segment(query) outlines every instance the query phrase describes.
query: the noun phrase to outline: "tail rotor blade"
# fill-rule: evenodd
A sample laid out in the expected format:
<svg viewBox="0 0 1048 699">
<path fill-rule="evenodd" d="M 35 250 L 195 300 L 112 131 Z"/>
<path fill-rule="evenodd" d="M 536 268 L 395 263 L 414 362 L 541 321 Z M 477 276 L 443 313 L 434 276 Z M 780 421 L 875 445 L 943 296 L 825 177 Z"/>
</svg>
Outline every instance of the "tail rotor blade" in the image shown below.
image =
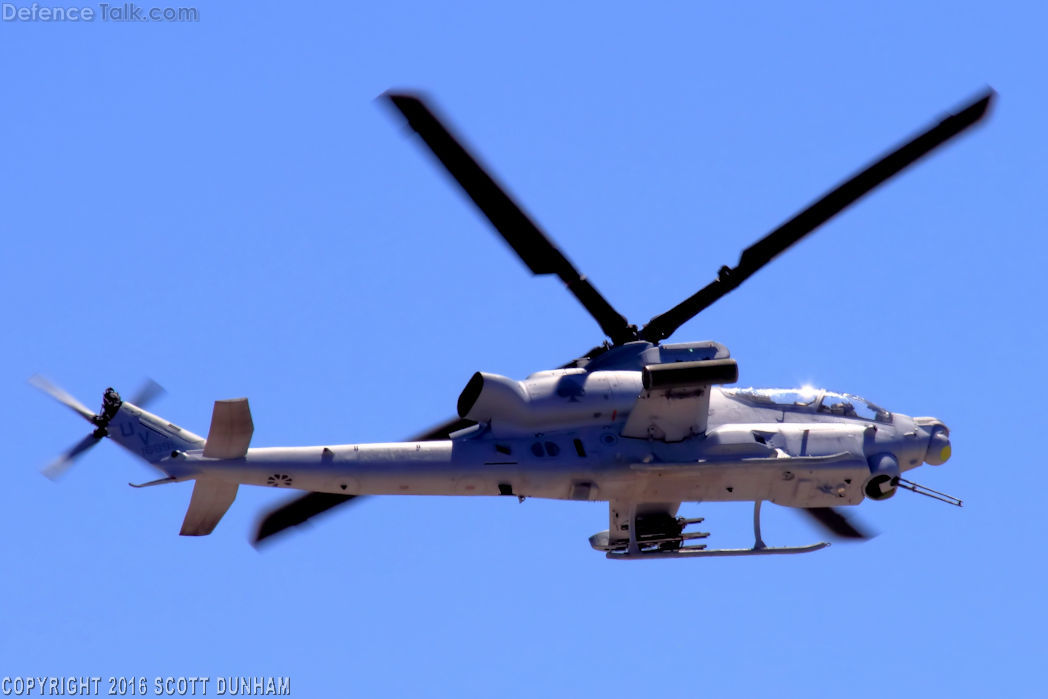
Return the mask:
<svg viewBox="0 0 1048 699">
<path fill-rule="evenodd" d="M 166 392 L 164 388 L 159 384 L 151 379 L 147 379 L 145 383 L 140 387 L 132 397 L 129 402 L 140 407 L 145 407 Z"/>
<path fill-rule="evenodd" d="M 42 470 L 43 475 L 52 480 L 58 480 L 69 468 L 80 455 L 99 442 L 103 438 L 104 434 L 99 434 L 96 432 L 87 436 Z"/>
<path fill-rule="evenodd" d="M 38 374 L 29 379 L 29 383 L 75 412 L 88 421 L 94 423 L 95 421 L 95 413 L 86 407 L 71 395 L 42 376 Z"/>
<path fill-rule="evenodd" d="M 989 89 L 957 112 L 948 116 L 932 127 L 882 157 L 825 195 L 789 220 L 743 251 L 736 268 L 721 267 L 718 278 L 678 305 L 651 320 L 640 332 L 641 339 L 657 342 L 669 336 L 684 323 L 734 289 L 777 256 L 809 234 L 831 218 L 895 175 L 977 123 L 984 117 L 996 92 Z"/>
</svg>

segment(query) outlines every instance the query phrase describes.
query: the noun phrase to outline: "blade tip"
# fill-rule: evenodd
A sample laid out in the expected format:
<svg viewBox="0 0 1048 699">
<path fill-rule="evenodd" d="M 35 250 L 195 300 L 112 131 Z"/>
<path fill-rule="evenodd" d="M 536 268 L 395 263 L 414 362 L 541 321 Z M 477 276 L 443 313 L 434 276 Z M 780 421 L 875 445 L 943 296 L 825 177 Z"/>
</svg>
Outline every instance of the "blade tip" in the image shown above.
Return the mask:
<svg viewBox="0 0 1048 699">
<path fill-rule="evenodd" d="M 991 86 L 986 86 L 970 104 L 958 113 L 967 116 L 971 123 L 975 123 L 981 121 L 989 112 L 997 97 L 997 92 Z"/>
<path fill-rule="evenodd" d="M 27 383 L 37 389 L 48 393 L 48 389 L 54 385 L 53 383 L 49 381 L 46 377 L 39 373 L 35 373 L 27 379 Z"/>
<path fill-rule="evenodd" d="M 266 528 L 264 522 L 257 527 L 255 532 L 249 541 L 250 545 L 256 550 L 260 551 L 269 544 L 272 543 L 271 538 L 275 535 L 280 533 L 285 530 Z"/>
<path fill-rule="evenodd" d="M 48 466 L 40 471 L 43 476 L 52 482 L 57 483 L 65 471 L 65 468 L 52 466 Z"/>
<path fill-rule="evenodd" d="M 418 91 L 390 89 L 382 93 L 378 98 L 386 100 L 402 111 L 406 108 L 421 104 L 423 100 L 421 95 Z"/>
</svg>

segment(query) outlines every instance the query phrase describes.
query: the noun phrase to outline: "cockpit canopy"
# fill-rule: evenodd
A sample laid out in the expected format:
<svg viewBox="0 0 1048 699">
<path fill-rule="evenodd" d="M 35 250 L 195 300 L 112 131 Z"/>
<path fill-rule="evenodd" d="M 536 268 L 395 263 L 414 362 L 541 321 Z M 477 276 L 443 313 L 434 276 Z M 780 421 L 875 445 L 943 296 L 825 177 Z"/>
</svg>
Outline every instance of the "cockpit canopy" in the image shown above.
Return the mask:
<svg viewBox="0 0 1048 699">
<path fill-rule="evenodd" d="M 893 421 L 891 413 L 863 398 L 849 394 L 839 393 L 808 387 L 792 389 L 759 388 L 723 388 L 723 393 L 730 398 L 741 400 L 759 407 L 785 408 L 802 412 L 822 413 L 838 416 L 887 423 Z"/>
</svg>

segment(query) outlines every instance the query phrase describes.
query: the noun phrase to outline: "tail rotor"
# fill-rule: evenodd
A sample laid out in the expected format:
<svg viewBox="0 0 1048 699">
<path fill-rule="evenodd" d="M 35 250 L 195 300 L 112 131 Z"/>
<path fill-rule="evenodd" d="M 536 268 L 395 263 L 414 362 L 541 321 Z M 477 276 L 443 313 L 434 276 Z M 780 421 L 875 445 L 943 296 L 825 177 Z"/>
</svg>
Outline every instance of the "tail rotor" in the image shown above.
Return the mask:
<svg viewBox="0 0 1048 699">
<path fill-rule="evenodd" d="M 35 375 L 29 379 L 29 383 L 79 415 L 93 425 L 95 429 L 49 464 L 42 471 L 43 475 L 52 480 L 59 480 L 80 456 L 107 436 L 109 423 L 120 409 L 123 401 L 119 394 L 112 388 L 107 388 L 104 394 L 101 411 L 95 414 L 70 394 L 41 375 Z M 164 389 L 152 380 L 148 380 L 135 394 L 135 398 L 131 403 L 143 407 L 164 393 Z"/>
</svg>

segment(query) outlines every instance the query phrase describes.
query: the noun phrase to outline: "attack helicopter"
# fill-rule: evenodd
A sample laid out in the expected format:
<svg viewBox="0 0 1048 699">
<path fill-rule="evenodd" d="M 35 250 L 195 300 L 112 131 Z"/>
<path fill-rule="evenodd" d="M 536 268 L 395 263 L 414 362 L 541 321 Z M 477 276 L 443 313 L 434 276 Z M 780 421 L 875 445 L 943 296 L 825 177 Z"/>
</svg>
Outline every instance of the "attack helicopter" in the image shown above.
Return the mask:
<svg viewBox="0 0 1048 699">
<path fill-rule="evenodd" d="M 333 508 L 367 495 L 460 495 L 609 502 L 609 528 L 590 536 L 590 545 L 612 559 L 793 554 L 820 550 L 829 542 L 800 546 L 769 547 L 762 540 L 760 516 L 763 501 L 798 509 L 839 538 L 868 539 L 838 508 L 891 498 L 900 487 L 959 506 L 962 501 L 902 478 L 923 464 L 940 465 L 950 459 L 950 432 L 943 420 L 892 413 L 857 396 L 807 387 L 794 390 L 727 387 L 738 380 L 738 366 L 719 342 L 665 342 L 679 328 L 849 205 L 983 119 L 996 93 L 988 90 L 858 172 L 743 251 L 735 267 L 721 266 L 714 281 L 641 327 L 628 323 L 470 153 L 418 93 L 388 92 L 385 97 L 534 275 L 556 275 L 601 328 L 607 340 L 562 366 L 518 380 L 482 371 L 473 375 L 457 399 L 457 417 L 401 443 L 252 448 L 253 423 L 247 398 L 216 401 L 206 439 L 144 409 L 158 391 L 151 384 L 129 401 L 109 387 L 97 414 L 41 376 L 30 381 L 92 424 L 93 431 L 44 470 L 56 478 L 84 451 L 108 437 L 158 469 L 164 476 L 132 487 L 149 487 L 192 480 L 195 484 L 180 534 L 190 536 L 209 535 L 230 507 L 241 484 L 296 489 L 306 493 L 262 516 L 254 538 L 255 545 Z M 692 529 L 704 520 L 677 516 L 681 502 L 753 502 L 754 543 L 746 548 L 709 549 L 700 541 L 710 534 Z"/>
</svg>

